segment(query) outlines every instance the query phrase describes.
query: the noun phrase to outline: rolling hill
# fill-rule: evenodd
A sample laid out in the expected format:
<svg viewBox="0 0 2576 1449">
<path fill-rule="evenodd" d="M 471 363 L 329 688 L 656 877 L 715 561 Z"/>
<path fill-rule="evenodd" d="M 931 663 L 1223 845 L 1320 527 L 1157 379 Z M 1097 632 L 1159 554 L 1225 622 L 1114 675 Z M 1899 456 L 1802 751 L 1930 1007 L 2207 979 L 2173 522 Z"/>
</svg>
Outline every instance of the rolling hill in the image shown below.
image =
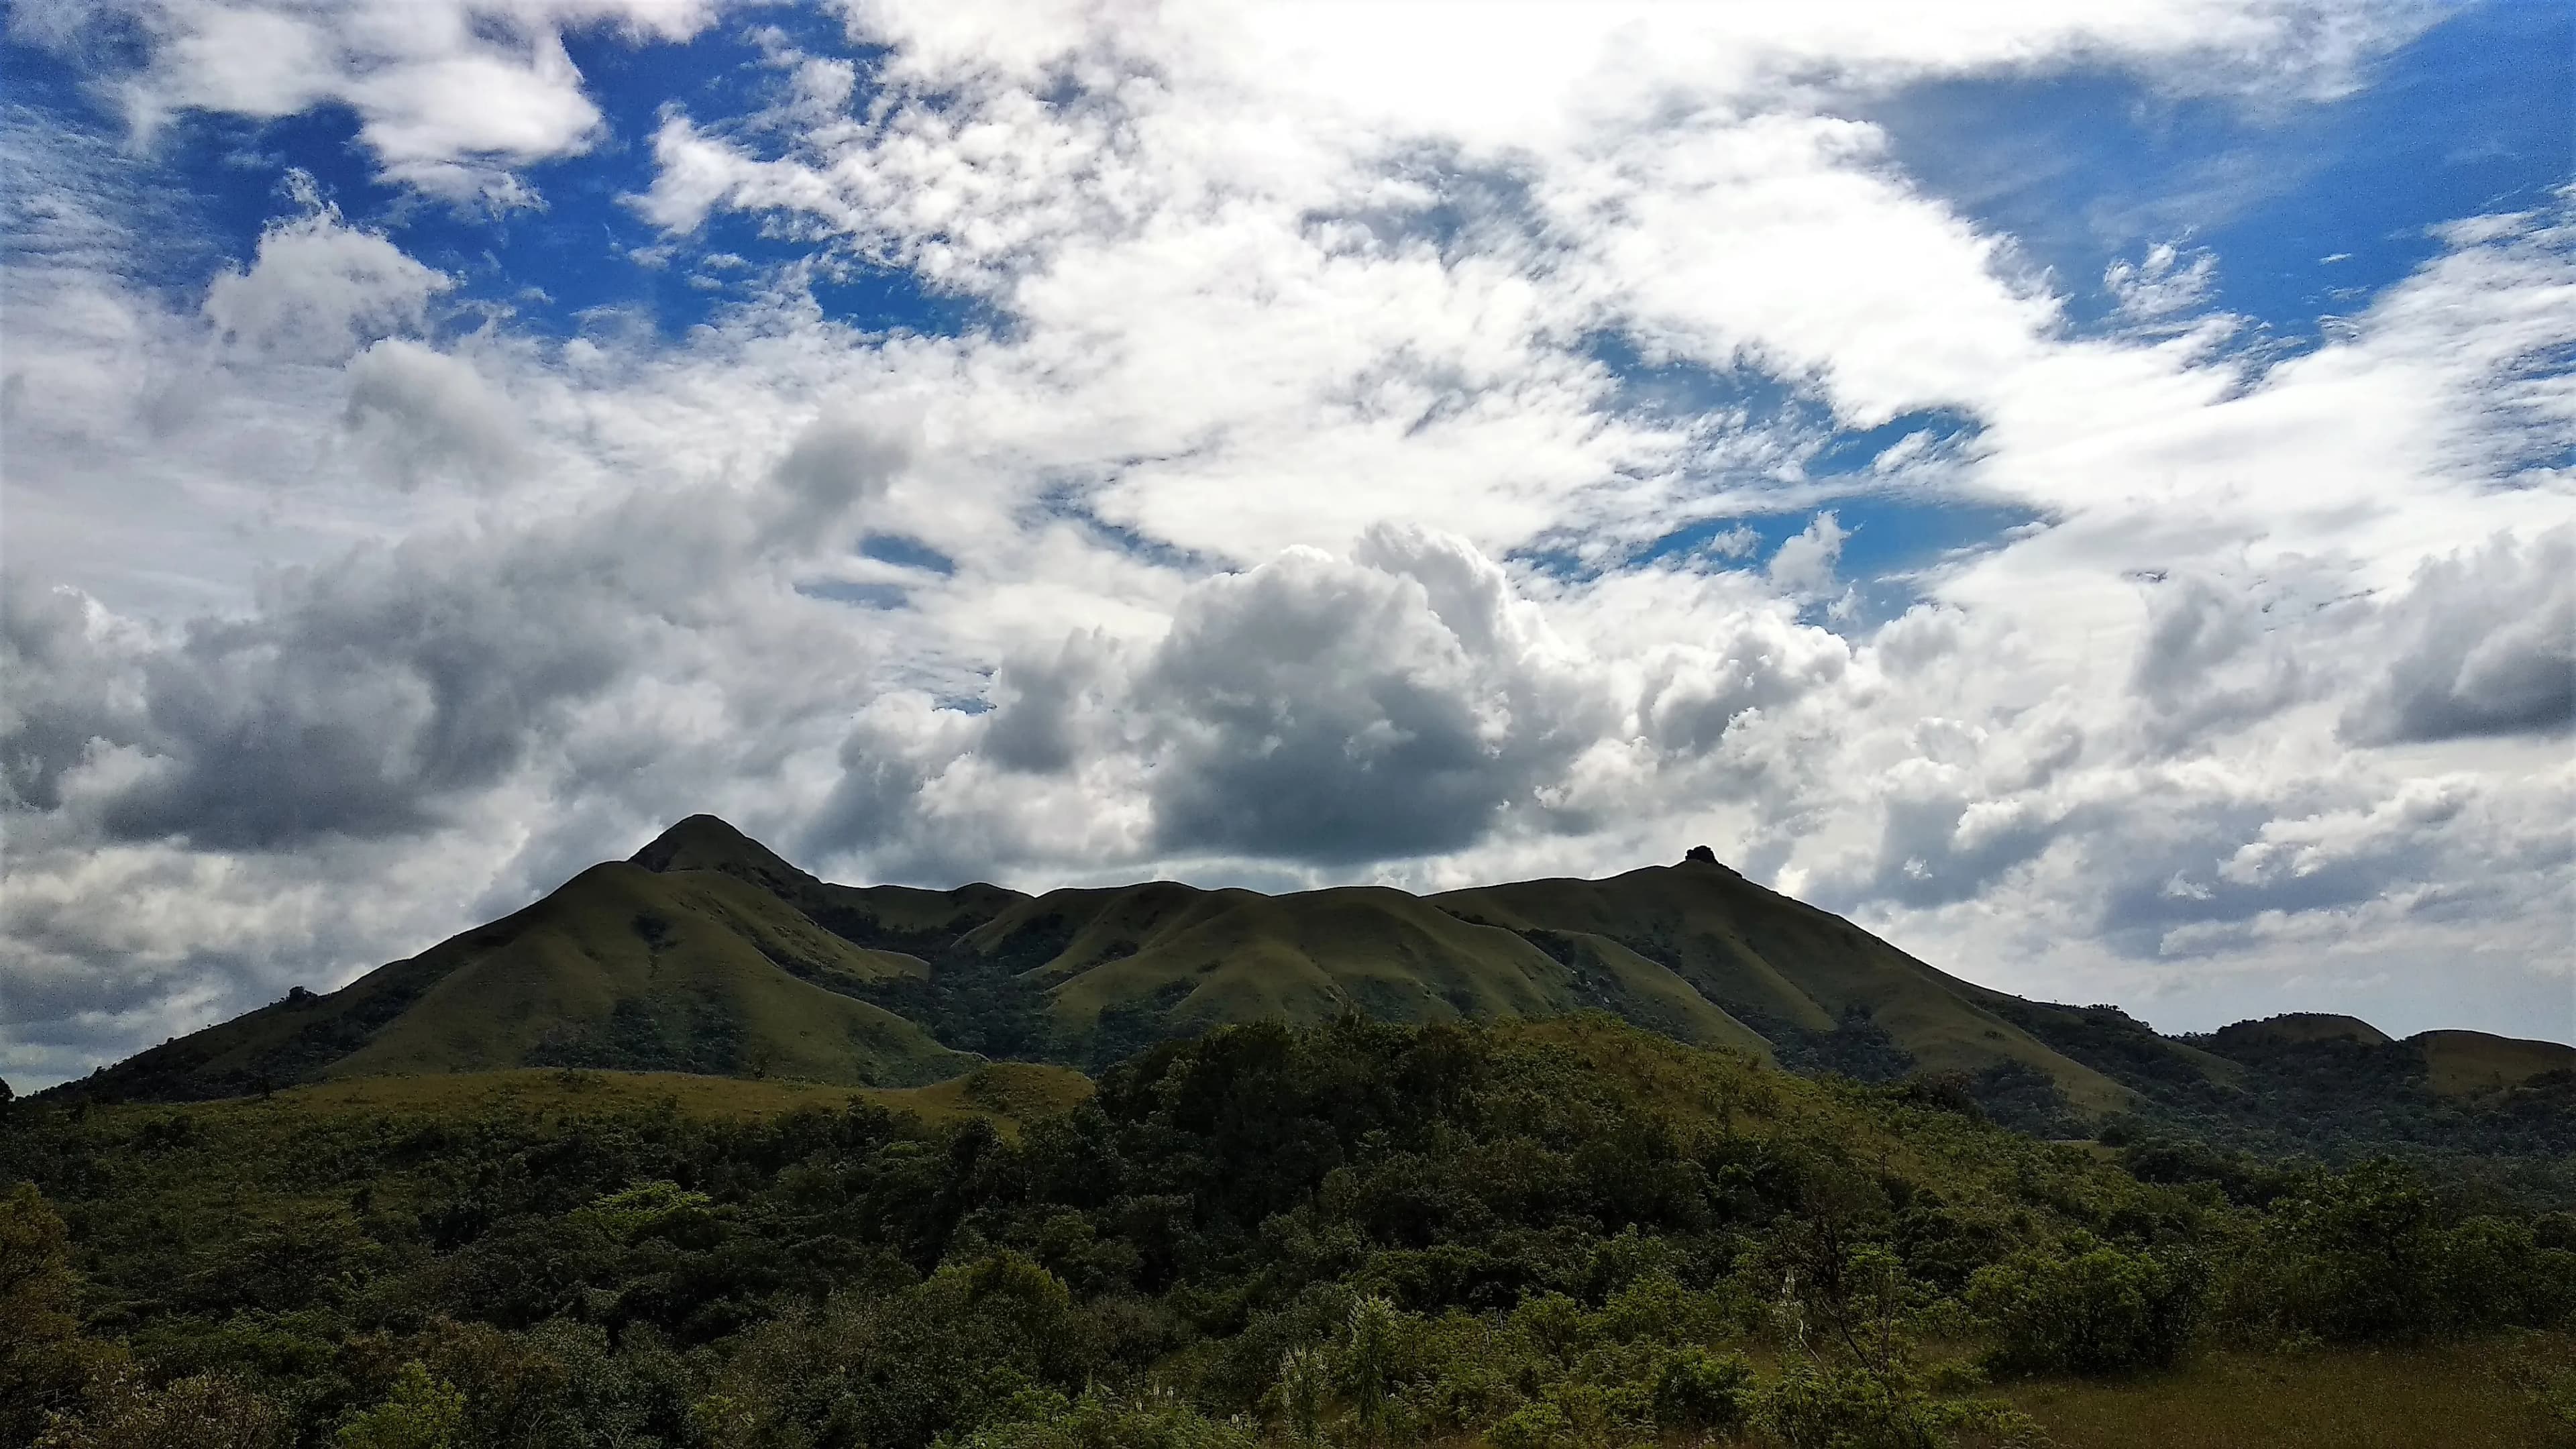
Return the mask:
<svg viewBox="0 0 2576 1449">
<path fill-rule="evenodd" d="M 943 890 L 826 883 L 711 815 L 679 821 L 628 860 L 595 865 L 532 906 L 321 995 L 305 992 L 149 1051 L 62 1090 L 114 1098 L 191 1099 L 370 1077 L 580 1066 L 898 1088 L 954 1077 L 996 1057 L 1098 1068 L 1151 1044 L 1249 1020 L 1321 1023 L 1351 1013 L 1406 1023 L 1547 1018 L 1598 1010 L 1694 1045 L 1724 1048 L 1790 1069 L 1877 1081 L 1945 1073 L 2000 1120 L 2049 1136 L 2131 1113 L 2203 1127 L 2268 1123 L 2294 1101 L 2306 1115 L 2415 1109 L 2445 1098 L 2501 1100 L 2576 1066 L 2576 1048 L 2452 1031 L 2398 1041 L 2353 1018 L 2305 1013 L 2240 1024 L 2201 1039 L 2168 1038 L 2112 1009 L 2027 1001 L 1953 977 L 1833 915 L 1751 883 L 1704 852 L 1601 880 L 1544 879 L 1419 896 L 1377 886 L 1272 895 L 1165 881 L 1029 895 L 984 883 Z"/>
</svg>

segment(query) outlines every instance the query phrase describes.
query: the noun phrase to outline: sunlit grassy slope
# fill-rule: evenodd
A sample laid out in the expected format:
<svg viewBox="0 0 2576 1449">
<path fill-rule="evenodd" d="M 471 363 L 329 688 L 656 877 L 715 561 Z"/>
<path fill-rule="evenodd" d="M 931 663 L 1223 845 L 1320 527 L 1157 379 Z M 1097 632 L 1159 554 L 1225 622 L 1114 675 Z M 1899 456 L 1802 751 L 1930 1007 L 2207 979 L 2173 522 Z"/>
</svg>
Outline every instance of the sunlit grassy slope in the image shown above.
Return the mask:
<svg viewBox="0 0 2576 1449">
<path fill-rule="evenodd" d="M 888 885 L 856 887 L 820 881 L 717 817 L 701 814 L 679 821 L 632 857 L 632 863 L 655 872 L 719 872 L 758 886 L 824 927 L 854 940 L 932 947 L 976 927 L 1026 896 L 981 882 L 943 891 Z"/>
<path fill-rule="evenodd" d="M 1588 938 L 1548 951 L 1511 931 L 1464 920 L 1431 902 L 1387 888 L 1351 887 L 1272 897 L 1246 891 L 1203 891 L 1170 882 L 1113 890 L 1055 892 L 1015 905 L 967 938 L 970 948 L 1008 960 L 1035 960 L 1025 974 L 1046 989 L 1054 1019 L 1076 1037 L 1098 1026 L 1106 1012 L 1143 1009 L 1174 1031 L 1259 1019 L 1320 1022 L 1351 1009 L 1398 1022 L 1545 1017 L 1596 1007 L 1653 1024 L 1680 1039 L 1769 1056 L 1769 1043 L 1664 968 L 1601 938 Z"/>
<path fill-rule="evenodd" d="M 1677 866 L 1644 868 L 1602 881 L 1544 880 L 1455 892 L 1431 900 L 1459 916 L 1521 931 L 1579 932 L 1620 943 L 1756 1026 L 1828 1031 L 1850 1014 L 1864 1015 L 1926 1069 L 1976 1071 L 2007 1060 L 2045 1071 L 2076 1105 L 2097 1110 L 2121 1108 L 2131 1095 L 2112 1080 L 2052 1050 L 1986 1007 L 1990 993 L 1949 976 L 1830 914 L 1752 884 L 1720 864 L 1687 861 Z"/>
<path fill-rule="evenodd" d="M 224 1096 L 330 1077 L 489 1070 L 529 1065 L 562 1065 L 799 1078 L 838 1084 L 910 1085 L 956 1075 L 974 1064 L 910 1022 L 848 994 L 857 985 L 925 970 L 917 959 L 857 947 L 735 876 L 709 871 L 661 873 L 618 862 L 592 868 L 533 906 L 369 974 L 329 995 L 302 994 L 140 1055 L 88 1084 L 111 1094 L 157 1097 Z"/>
<path fill-rule="evenodd" d="M 2446 1095 L 2464 1095 L 2514 1086 L 2547 1073 L 2576 1070 L 2576 1047 L 2554 1042 L 2513 1039 L 2467 1030 L 2436 1030 L 2406 1039 L 2423 1055 L 2430 1087 Z"/>
</svg>

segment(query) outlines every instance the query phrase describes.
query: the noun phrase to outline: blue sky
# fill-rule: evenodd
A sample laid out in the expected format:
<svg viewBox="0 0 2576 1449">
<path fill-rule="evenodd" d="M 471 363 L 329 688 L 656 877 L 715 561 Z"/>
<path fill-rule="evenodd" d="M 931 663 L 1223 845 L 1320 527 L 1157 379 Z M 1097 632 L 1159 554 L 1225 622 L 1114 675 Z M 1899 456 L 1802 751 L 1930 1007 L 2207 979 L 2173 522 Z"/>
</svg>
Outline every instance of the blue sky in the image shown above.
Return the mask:
<svg viewBox="0 0 2576 1449">
<path fill-rule="evenodd" d="M 1974 6 L 1944 16 L 1536 9 L 1465 27 L 1455 9 L 1285 6 L 1130 15 L 672 0 L 390 0 L 383 5 L 70 0 L 15 9 L 6 32 L 10 645 L 33 702 L 10 717 L 6 1071 L 56 1076 L 300 983 L 327 984 L 513 904 L 680 813 L 714 808 L 847 878 L 1452 883 L 1661 860 L 1696 840 L 1965 974 L 2035 996 L 2121 1000 L 2177 1028 L 2295 1006 L 2576 1037 L 2568 858 L 2569 246 L 2576 11 L 2550 4 Z M 1263 820 L 1288 762 L 1312 772 L 1294 840 L 1202 823 Z M 1364 787 L 1377 751 L 1453 762 L 1413 794 Z M 414 883 L 347 917 L 317 903 L 393 875 Z"/>
</svg>

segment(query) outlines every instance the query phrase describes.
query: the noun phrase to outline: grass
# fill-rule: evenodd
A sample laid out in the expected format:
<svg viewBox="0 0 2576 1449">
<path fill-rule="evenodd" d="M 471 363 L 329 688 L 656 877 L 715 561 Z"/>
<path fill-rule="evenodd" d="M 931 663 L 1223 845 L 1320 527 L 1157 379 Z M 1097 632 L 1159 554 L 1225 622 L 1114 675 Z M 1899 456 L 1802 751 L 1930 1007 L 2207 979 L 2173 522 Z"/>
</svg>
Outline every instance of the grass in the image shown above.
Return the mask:
<svg viewBox="0 0 2576 1449">
<path fill-rule="evenodd" d="M 1719 1006 L 1762 1013 L 1808 1031 L 1828 1031 L 1850 1010 L 1863 1011 L 1924 1069 L 1974 1071 L 2008 1060 L 2046 1071 L 2072 1103 L 2105 1112 L 2132 1105 L 2129 1090 L 2052 1049 L 1986 1007 L 1982 990 L 1950 977 L 1838 917 L 1755 885 L 1720 865 L 1687 864 L 1639 869 L 1602 881 L 1542 880 L 1446 893 L 1430 901 L 1460 915 L 1519 930 L 1538 929 L 1605 936 L 1670 969 Z"/>
<path fill-rule="evenodd" d="M 916 970 L 901 958 L 865 951 L 825 932 L 774 897 L 731 876 L 710 872 L 658 874 L 622 862 L 593 868 L 554 894 L 505 942 L 456 966 L 362 1048 L 330 1067 L 332 1077 L 507 1068 L 536 1063 L 646 1069 L 665 1066 L 856 1084 L 908 1085 L 952 1075 L 971 1063 L 898 1016 L 790 973 L 784 960 L 815 976 L 864 982 Z"/>
<path fill-rule="evenodd" d="M 2178 1373 L 2125 1382 L 2045 1381 L 2006 1386 L 1997 1392 L 2039 1421 L 2060 1449 L 2443 1449 L 2536 1449 L 2553 1442 L 2538 1410 L 2513 1390 L 2496 1371 L 2507 1350 L 2497 1343 L 2465 1343 L 2430 1347 L 2323 1351 L 2289 1356 L 2230 1353 L 2205 1356 Z"/>
<path fill-rule="evenodd" d="M 866 1085 L 915 1085 L 956 1075 L 976 1060 L 942 1046 L 917 1024 L 837 990 L 923 972 L 912 957 L 861 948 L 825 930 L 776 896 L 734 875 L 708 871 L 658 873 L 624 862 L 592 867 L 531 907 L 377 970 L 329 995 L 302 994 L 150 1051 L 106 1073 L 101 1094 L 154 1098 L 220 1097 L 325 1078 L 484 1071 L 547 1065 L 685 1070 Z"/>
<path fill-rule="evenodd" d="M 756 1120 L 810 1107 L 834 1108 L 857 1097 L 936 1121 L 981 1115 L 1014 1130 L 1021 1121 L 1069 1109 L 1090 1094 L 1090 1080 L 1067 1068 L 1021 1063 L 993 1063 L 944 1081 L 910 1088 L 859 1088 L 815 1082 L 745 1079 L 678 1073 L 567 1069 L 531 1069 L 355 1078 L 285 1089 L 268 1098 L 240 1098 L 191 1106 L 192 1114 L 251 1121 L 305 1114 L 332 1116 L 415 1114 L 461 1119 L 497 1110 L 525 1116 L 652 1107 L 667 1100 L 684 1116 L 713 1120 Z M 137 1104 L 99 1110 L 103 1122 L 168 1116 L 168 1107 Z"/>
<path fill-rule="evenodd" d="M 2436 1030 L 2408 1039 L 2422 1053 L 2427 1069 L 2427 1085 L 2442 1095 L 2465 1095 L 2509 1087 L 2551 1071 L 2576 1069 L 2576 1047 L 2554 1042 L 2514 1039 L 2466 1030 Z"/>
</svg>

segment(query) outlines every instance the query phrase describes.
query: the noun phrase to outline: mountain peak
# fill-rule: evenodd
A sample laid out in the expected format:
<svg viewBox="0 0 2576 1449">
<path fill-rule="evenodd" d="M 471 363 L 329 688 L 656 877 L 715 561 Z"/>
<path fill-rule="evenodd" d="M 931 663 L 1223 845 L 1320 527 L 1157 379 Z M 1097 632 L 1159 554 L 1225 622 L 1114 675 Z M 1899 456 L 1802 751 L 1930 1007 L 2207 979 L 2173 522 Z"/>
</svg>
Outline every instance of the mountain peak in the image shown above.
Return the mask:
<svg viewBox="0 0 2576 1449">
<path fill-rule="evenodd" d="M 699 813 L 676 822 L 630 858 L 633 864 L 658 873 L 694 870 L 715 870 L 758 883 L 783 885 L 803 879 L 805 873 L 728 822 L 712 814 Z"/>
<path fill-rule="evenodd" d="M 1706 845 L 1694 845 L 1687 850 L 1681 863 L 1685 867 L 1698 865 L 1711 866 L 1731 877 L 1739 874 L 1718 859 L 1712 848 Z"/>
</svg>

